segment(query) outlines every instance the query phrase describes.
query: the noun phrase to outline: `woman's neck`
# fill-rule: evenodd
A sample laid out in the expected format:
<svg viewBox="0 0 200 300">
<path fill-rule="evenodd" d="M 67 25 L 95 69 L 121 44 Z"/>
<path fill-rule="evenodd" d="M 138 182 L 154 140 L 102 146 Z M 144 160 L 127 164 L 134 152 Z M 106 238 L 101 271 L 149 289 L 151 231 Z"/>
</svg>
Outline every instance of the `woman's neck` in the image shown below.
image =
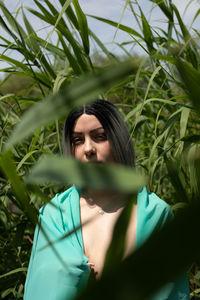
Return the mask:
<svg viewBox="0 0 200 300">
<path fill-rule="evenodd" d="M 115 191 L 107 190 L 90 190 L 92 189 L 85 191 L 80 195 L 85 199 L 87 205 L 91 207 L 91 208 L 96 207 L 101 208 L 104 212 L 109 213 L 115 212 L 123 208 L 126 204 L 126 197 L 125 195 Z"/>
</svg>

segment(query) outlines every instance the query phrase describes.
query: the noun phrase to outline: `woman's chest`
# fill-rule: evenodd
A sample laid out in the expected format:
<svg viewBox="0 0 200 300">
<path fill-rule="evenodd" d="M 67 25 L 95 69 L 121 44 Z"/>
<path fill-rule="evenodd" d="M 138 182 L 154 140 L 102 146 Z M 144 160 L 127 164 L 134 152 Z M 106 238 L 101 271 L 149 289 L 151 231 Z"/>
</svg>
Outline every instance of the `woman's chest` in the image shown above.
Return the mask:
<svg viewBox="0 0 200 300">
<path fill-rule="evenodd" d="M 84 250 L 86 256 L 89 260 L 89 264 L 90 263 L 94 264 L 93 271 L 95 272 L 97 279 L 101 274 L 103 269 L 106 253 L 111 242 L 114 228 L 119 215 L 119 213 L 107 214 L 105 213 L 101 215 L 97 213 L 96 215 L 92 215 L 89 217 L 90 221 L 86 225 L 82 226 L 82 234 Z M 137 207 L 135 206 L 132 212 L 128 228 L 126 234 L 126 244 L 124 256 L 125 257 L 133 251 L 135 247 L 136 234 L 137 218 Z M 86 215 L 83 213 L 81 217 L 83 223 L 88 220 L 88 214 Z"/>
</svg>

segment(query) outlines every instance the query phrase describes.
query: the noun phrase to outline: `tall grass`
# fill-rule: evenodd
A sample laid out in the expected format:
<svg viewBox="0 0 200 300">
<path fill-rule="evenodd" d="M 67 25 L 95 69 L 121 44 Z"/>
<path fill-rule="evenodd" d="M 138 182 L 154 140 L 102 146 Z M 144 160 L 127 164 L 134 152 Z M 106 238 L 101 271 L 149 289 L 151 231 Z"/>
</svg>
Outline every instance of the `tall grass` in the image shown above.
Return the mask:
<svg viewBox="0 0 200 300">
<path fill-rule="evenodd" d="M 57 43 L 53 44 L 41 38 L 36 32 L 26 16 L 26 10 L 21 8 L 24 21 L 21 25 L 1 1 L 0 7 L 5 17 L 0 17 L 0 24 L 9 36 L 9 40 L 2 35 L 0 37 L 4 50 L 0 57 L 11 66 L 1 70 L 7 74 L 0 86 L 2 93 L 0 100 L 1 146 L 0 164 L 1 170 L 1 210 L 0 214 L 1 238 L 0 255 L 2 259 L 0 266 L 2 274 L 0 278 L 2 282 L 1 297 L 7 299 L 22 298 L 23 288 L 30 252 L 32 235 L 37 218 L 37 211 L 40 206 L 51 199 L 54 194 L 70 184 L 73 176 L 84 187 L 88 184 L 101 188 L 106 187 L 110 176 L 116 178 L 113 187 L 133 194 L 145 182 L 144 177 L 148 178 L 147 186 L 171 205 L 177 216 L 172 224 L 161 233 L 158 239 L 153 238 L 138 252 L 130 256 L 128 261 L 116 267 L 115 273 L 108 271 L 99 283 L 83 296 L 87 299 L 92 299 L 93 293 L 100 298 L 108 283 L 105 279 L 110 278 L 109 286 L 115 285 L 116 296 L 126 292 L 126 299 L 144 299 L 168 280 L 180 272 L 182 267 L 190 267 L 191 295 L 199 296 L 199 265 L 196 261 L 200 247 L 198 236 L 199 217 L 199 140 L 199 114 L 200 110 L 199 99 L 199 46 L 184 23 L 175 5 L 170 1 L 153 1 L 164 14 L 168 25 L 167 30 L 153 28 L 147 20 L 141 6 L 129 2 L 129 7 L 140 28 L 138 32 L 132 28 L 97 16 L 93 17 L 129 34 L 147 53 L 147 58 L 132 58 L 127 54 L 127 61 L 121 62 L 119 58 L 110 53 L 88 26 L 86 17 L 77 1 L 58 0 L 62 9 L 58 10 L 47 0 L 40 2 L 35 0 L 36 9 L 27 9 L 35 16 L 49 25 L 57 36 Z M 124 117 L 132 135 L 136 150 L 136 167 L 144 176 L 135 181 L 135 174 L 123 169 L 90 168 L 67 159 L 63 161 L 53 155 L 61 153 L 60 137 L 63 119 L 72 108 L 87 102 L 99 96 L 116 103 Z M 98 67 L 92 62 L 90 43 L 92 38 L 106 55 L 109 67 Z M 3 89 L 13 79 L 12 75 L 29 79 L 29 84 L 21 92 L 4 93 Z M 149 257 L 150 252 L 152 257 L 162 253 L 171 260 L 171 264 L 163 262 L 162 266 L 166 271 L 164 276 L 159 268 L 159 262 L 153 266 L 143 258 Z M 7 54 L 10 49 L 23 55 L 21 61 L 12 58 Z M 60 178 L 62 186 L 55 186 L 53 178 L 57 178 L 58 170 L 62 171 Z M 80 173 L 83 169 L 93 180 L 85 182 Z M 157 266 L 159 276 L 155 278 L 152 273 Z M 48 154 L 48 159 L 38 160 L 43 154 Z M 115 244 L 110 245 L 110 258 Z M 112 271 L 113 264 L 105 268 Z M 173 244 L 173 255 L 169 253 Z M 38 177 L 42 186 L 38 187 Z M 41 172 L 46 175 L 39 178 Z M 134 186 L 126 183 L 135 182 Z M 138 284 L 130 284 L 130 280 Z M 69 179 L 63 182 L 63 177 Z M 124 222 L 123 218 L 118 222 Z"/>
</svg>

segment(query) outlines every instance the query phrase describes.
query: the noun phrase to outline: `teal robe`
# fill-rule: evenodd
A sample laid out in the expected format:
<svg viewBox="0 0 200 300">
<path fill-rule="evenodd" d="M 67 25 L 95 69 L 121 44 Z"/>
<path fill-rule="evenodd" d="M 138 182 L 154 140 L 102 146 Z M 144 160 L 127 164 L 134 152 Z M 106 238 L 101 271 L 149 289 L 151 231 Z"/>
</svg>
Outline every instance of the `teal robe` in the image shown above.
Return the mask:
<svg viewBox="0 0 200 300">
<path fill-rule="evenodd" d="M 72 300 L 87 284 L 90 273 L 90 269 L 88 265 L 88 259 L 84 254 L 82 233 L 80 228 L 66 238 L 60 239 L 65 235 L 81 225 L 80 218 L 79 190 L 74 185 L 64 192 L 55 196 L 50 203 L 42 207 L 39 212 L 39 221 L 35 231 L 34 240 L 26 281 L 25 288 L 24 300 Z M 137 219 L 136 242 L 136 249 L 141 246 L 152 233 L 161 228 L 169 220 L 173 217 L 172 211 L 168 205 L 153 193 L 148 193 L 145 187 L 138 193 L 137 204 Z M 190 299 L 189 294 L 188 282 L 186 276 L 184 276 L 175 282 L 170 282 L 151 298 L 153 300 L 162 300 L 166 299 L 173 300 L 186 300 Z M 47 243 L 46 235 L 51 242 L 58 241 L 52 246 L 46 247 Z"/>
</svg>

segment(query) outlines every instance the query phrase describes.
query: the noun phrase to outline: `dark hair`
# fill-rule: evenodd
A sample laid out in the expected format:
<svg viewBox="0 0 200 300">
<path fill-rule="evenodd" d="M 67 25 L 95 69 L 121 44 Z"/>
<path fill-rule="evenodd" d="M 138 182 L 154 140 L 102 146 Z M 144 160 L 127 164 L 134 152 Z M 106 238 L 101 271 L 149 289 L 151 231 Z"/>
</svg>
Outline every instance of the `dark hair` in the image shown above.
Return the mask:
<svg viewBox="0 0 200 300">
<path fill-rule="evenodd" d="M 63 134 L 63 150 L 64 154 L 68 155 L 72 155 L 72 134 L 75 122 L 83 113 L 90 115 L 94 115 L 98 119 L 102 125 L 104 129 L 111 146 L 115 161 L 122 164 L 134 167 L 134 149 L 130 134 L 121 114 L 119 112 L 117 108 L 111 103 L 107 101 L 98 99 L 82 107 L 71 112 L 68 116 L 65 122 Z"/>
</svg>

